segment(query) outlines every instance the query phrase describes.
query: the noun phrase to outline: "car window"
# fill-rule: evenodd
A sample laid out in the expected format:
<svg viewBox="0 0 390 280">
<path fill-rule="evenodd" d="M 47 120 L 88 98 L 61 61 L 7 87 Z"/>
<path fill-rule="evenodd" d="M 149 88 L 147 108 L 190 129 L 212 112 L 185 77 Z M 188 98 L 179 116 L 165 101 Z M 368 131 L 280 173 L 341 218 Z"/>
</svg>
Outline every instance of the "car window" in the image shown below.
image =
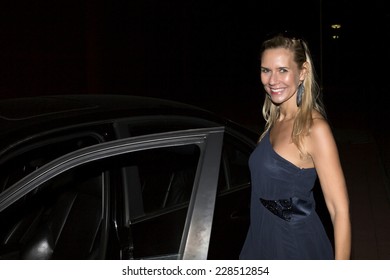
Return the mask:
<svg viewBox="0 0 390 280">
<path fill-rule="evenodd" d="M 248 165 L 249 157 L 253 148 L 241 141 L 232 136 L 226 133 L 223 147 L 218 188 L 219 195 L 225 191 L 233 190 L 236 188 L 248 186 L 250 183 L 250 173 Z"/>
<path fill-rule="evenodd" d="M 0 259 L 86 259 L 99 258 L 100 248 L 101 229 L 103 218 L 103 193 L 104 171 L 91 164 L 75 168 L 61 174 L 46 182 L 18 200 L 0 214 Z"/>
<path fill-rule="evenodd" d="M 187 145 L 183 146 L 171 147 L 141 151 L 137 160 L 142 191 L 143 204 L 145 215 L 151 214 L 162 209 L 169 207 L 177 206 L 184 203 L 188 203 L 191 194 L 200 153 L 199 148 L 195 145 Z"/>
<path fill-rule="evenodd" d="M 130 258 L 148 258 L 169 254 L 178 254 L 200 155 L 200 148 L 196 145 L 179 145 L 138 151 L 98 160 L 75 167 L 49 180 L 18 200 L 0 214 L 0 259 L 75 259 L 120 258 L 123 243 L 123 234 L 130 223 L 130 228 L 125 239 L 127 248 L 133 248 Z M 128 211 L 129 217 L 125 216 Z"/>
<path fill-rule="evenodd" d="M 3 170 L 0 174 L 0 193 L 19 180 L 40 167 L 54 159 L 60 156 L 84 147 L 99 143 L 102 140 L 95 134 L 92 133 L 88 134 L 84 134 L 68 135 L 63 137 L 41 140 L 40 142 L 35 141 L 17 149 L 16 149 L 0 162 L 0 170 Z"/>
<path fill-rule="evenodd" d="M 182 145 L 184 146 L 169 147 L 142 151 L 132 154 L 136 159 L 136 164 L 142 196 L 142 211 L 133 208 L 130 212 L 130 221 L 131 232 L 133 239 L 133 257 L 137 259 L 146 258 L 152 258 L 157 256 L 178 254 L 187 215 L 188 207 L 192 192 L 200 154 L 199 146 L 195 145 Z M 130 181 L 136 182 L 139 181 L 134 179 Z M 129 205 L 135 205 L 136 202 Z"/>
</svg>

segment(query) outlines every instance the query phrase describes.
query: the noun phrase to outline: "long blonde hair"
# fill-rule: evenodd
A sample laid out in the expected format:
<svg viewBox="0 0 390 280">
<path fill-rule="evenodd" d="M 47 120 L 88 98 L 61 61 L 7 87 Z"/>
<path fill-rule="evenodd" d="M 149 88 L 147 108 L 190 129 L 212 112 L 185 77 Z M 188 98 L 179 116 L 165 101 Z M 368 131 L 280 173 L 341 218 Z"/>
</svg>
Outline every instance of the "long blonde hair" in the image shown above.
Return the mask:
<svg viewBox="0 0 390 280">
<path fill-rule="evenodd" d="M 301 103 L 298 109 L 296 117 L 294 121 L 292 133 L 291 137 L 293 142 L 298 148 L 301 154 L 305 154 L 302 148 L 302 141 L 304 136 L 308 134 L 313 122 L 313 110 L 318 111 L 325 119 L 326 116 L 325 110 L 321 98 L 321 94 L 319 86 L 316 80 L 316 75 L 311 55 L 306 42 L 302 39 L 288 37 L 285 33 L 281 33 L 263 42 L 260 54 L 261 56 L 266 49 L 283 48 L 289 50 L 294 54 L 294 61 L 298 64 L 298 69 L 302 70 L 305 66 L 306 70 L 306 76 L 303 82 L 304 90 Z M 279 116 L 279 107 L 272 102 L 269 98 L 265 98 L 262 110 L 263 116 L 266 122 L 264 131 L 261 136 L 260 141 L 277 120 Z"/>
</svg>

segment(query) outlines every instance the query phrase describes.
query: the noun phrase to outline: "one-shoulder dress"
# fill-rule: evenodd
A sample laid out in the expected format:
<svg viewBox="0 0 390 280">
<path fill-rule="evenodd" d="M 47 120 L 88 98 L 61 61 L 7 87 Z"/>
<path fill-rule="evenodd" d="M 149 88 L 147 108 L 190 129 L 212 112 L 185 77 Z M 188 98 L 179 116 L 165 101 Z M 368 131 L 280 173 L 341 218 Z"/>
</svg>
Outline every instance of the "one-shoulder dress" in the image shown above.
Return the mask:
<svg viewBox="0 0 390 280">
<path fill-rule="evenodd" d="M 250 226 L 240 255 L 240 259 L 256 260 L 254 259 L 283 260 L 334 259 L 333 248 L 322 223 L 315 210 L 315 204 L 313 189 L 317 176 L 315 168 L 302 169 L 293 164 L 275 152 L 270 141 L 269 131 L 258 144 L 249 159 L 249 166 L 251 171 L 252 189 L 251 193 Z"/>
</svg>

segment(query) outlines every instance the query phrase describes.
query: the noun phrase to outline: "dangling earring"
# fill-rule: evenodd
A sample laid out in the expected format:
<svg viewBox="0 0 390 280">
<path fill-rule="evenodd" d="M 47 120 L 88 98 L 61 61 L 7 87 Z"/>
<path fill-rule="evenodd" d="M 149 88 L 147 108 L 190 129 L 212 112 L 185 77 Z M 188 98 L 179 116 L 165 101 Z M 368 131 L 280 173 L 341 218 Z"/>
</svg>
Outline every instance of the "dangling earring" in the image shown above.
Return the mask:
<svg viewBox="0 0 390 280">
<path fill-rule="evenodd" d="M 302 97 L 304 93 L 304 88 L 303 81 L 298 87 L 296 101 L 297 106 L 300 107 L 300 106 L 302 102 Z"/>
</svg>

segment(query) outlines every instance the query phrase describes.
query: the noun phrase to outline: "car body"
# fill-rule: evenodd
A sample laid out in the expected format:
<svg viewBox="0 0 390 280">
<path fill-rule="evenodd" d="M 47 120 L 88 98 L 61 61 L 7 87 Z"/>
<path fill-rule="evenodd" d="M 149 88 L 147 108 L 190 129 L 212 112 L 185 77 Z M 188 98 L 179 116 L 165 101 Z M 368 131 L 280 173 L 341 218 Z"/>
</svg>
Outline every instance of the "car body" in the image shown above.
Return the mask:
<svg viewBox="0 0 390 280">
<path fill-rule="evenodd" d="M 0 259 L 237 259 L 249 225 L 250 178 L 247 162 L 259 136 L 254 132 L 205 110 L 186 104 L 154 98 L 120 95 L 68 95 L 7 99 L 0 101 Z"/>
</svg>

